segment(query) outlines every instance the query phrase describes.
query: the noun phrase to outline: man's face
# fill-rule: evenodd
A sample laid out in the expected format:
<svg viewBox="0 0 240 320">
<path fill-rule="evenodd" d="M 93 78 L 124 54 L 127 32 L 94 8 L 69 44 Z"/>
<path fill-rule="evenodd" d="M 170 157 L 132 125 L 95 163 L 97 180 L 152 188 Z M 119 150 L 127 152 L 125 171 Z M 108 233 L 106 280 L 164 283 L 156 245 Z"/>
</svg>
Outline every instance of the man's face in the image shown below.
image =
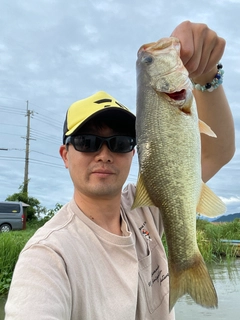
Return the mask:
<svg viewBox="0 0 240 320">
<path fill-rule="evenodd" d="M 110 151 L 105 142 L 98 152 L 80 152 L 74 149 L 73 145 L 69 145 L 67 150 L 65 146 L 60 146 L 60 153 L 65 163 L 65 167 L 69 169 L 69 172 L 73 182 L 75 190 L 75 194 L 84 195 L 90 197 L 109 199 L 121 193 L 122 187 L 128 176 L 133 156 L 135 151 L 133 151 L 126 153 L 114 153 Z M 99 129 L 92 128 L 87 130 L 84 134 L 92 134 L 104 137 L 109 137 L 118 134 L 118 133 L 107 127 Z"/>
</svg>

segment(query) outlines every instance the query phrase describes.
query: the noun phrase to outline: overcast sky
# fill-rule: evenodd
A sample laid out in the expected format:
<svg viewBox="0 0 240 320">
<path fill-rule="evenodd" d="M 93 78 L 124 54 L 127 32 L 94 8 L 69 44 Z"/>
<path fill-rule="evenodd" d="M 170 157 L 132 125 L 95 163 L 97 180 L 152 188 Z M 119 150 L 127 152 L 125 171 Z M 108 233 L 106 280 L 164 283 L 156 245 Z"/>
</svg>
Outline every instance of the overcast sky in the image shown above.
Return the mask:
<svg viewBox="0 0 240 320">
<path fill-rule="evenodd" d="M 0 149 L 9 149 L 0 151 L 0 201 L 5 200 L 7 196 L 17 192 L 24 179 L 26 131 L 27 119 L 26 115 L 27 105 L 32 114 L 30 124 L 30 132 L 29 195 L 36 198 L 48 209 L 54 208 L 56 203 L 63 204 L 71 199 L 73 190 L 69 175 L 63 164 L 58 152 L 62 137 L 62 126 L 67 108 L 75 101 L 86 97 L 100 90 L 108 92 L 128 107 L 135 113 L 136 90 L 135 65 L 137 51 L 142 44 L 155 41 L 163 37 L 169 36 L 175 27 L 184 20 L 206 23 L 228 42 L 222 62 L 225 70 L 224 83 L 225 91 L 231 106 L 236 128 L 236 142 L 237 150 L 234 157 L 208 184 L 215 193 L 223 199 L 227 206 L 227 213 L 240 212 L 240 89 L 240 43 L 239 28 L 240 0 L 213 0 L 209 1 L 143 0 L 80 0 L 1 0 L 0 6 Z M 138 173 L 137 156 L 135 155 L 128 182 L 136 182 Z"/>
</svg>

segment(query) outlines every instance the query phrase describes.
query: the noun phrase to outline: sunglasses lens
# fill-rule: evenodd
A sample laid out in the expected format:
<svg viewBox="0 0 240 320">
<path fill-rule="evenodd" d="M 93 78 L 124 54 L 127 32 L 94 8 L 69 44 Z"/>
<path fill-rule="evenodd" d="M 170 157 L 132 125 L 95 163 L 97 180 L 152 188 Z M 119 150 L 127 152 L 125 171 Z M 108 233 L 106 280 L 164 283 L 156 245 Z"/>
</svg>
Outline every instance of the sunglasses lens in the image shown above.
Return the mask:
<svg viewBox="0 0 240 320">
<path fill-rule="evenodd" d="M 93 135 L 81 135 L 77 136 L 72 136 L 71 138 L 71 142 L 76 150 L 82 152 L 95 152 L 99 150 L 104 142 L 106 142 L 108 147 L 112 152 L 119 153 L 126 153 L 132 151 L 135 145 L 135 139 L 131 137 L 125 136 L 115 136 L 106 138 Z"/>
<path fill-rule="evenodd" d="M 94 152 L 98 150 L 101 143 L 101 140 L 97 138 L 99 137 L 88 135 L 83 135 L 79 136 L 75 136 L 74 139 L 74 145 L 75 149 L 81 152 Z"/>
<path fill-rule="evenodd" d="M 108 143 L 109 141 L 109 149 L 113 152 L 120 153 L 124 153 L 132 151 L 134 146 L 134 142 L 133 138 L 125 136 L 114 136 L 116 137 L 109 138 Z"/>
</svg>

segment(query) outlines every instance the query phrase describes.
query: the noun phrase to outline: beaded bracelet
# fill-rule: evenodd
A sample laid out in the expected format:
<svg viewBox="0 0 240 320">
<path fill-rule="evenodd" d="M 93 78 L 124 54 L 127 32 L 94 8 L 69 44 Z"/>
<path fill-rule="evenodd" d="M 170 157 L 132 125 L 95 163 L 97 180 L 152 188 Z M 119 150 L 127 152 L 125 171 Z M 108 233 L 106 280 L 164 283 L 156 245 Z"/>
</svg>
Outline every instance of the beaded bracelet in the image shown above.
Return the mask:
<svg viewBox="0 0 240 320">
<path fill-rule="evenodd" d="M 222 69 L 223 67 L 221 63 L 219 63 L 218 62 L 217 67 L 218 70 L 211 83 L 206 83 L 206 84 L 202 86 L 199 84 L 197 84 L 192 81 L 193 87 L 193 88 L 203 92 L 206 91 L 211 92 L 215 89 L 219 87 L 223 82 L 223 78 L 224 70 Z"/>
</svg>

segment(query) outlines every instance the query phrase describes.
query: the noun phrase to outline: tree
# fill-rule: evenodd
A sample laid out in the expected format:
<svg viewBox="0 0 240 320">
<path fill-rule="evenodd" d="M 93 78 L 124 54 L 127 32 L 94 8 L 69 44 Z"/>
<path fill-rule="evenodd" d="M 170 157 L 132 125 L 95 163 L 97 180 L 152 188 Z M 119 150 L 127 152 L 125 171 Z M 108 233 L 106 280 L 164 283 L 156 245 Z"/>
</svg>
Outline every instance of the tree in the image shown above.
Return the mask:
<svg viewBox="0 0 240 320">
<path fill-rule="evenodd" d="M 58 203 L 57 204 L 56 202 L 55 207 L 54 209 L 50 209 L 45 212 L 45 216 L 41 219 L 41 221 L 43 224 L 51 219 L 62 207 L 62 205 Z"/>
<path fill-rule="evenodd" d="M 23 202 L 29 205 L 29 206 L 27 209 L 27 221 L 30 221 L 37 220 L 40 215 L 40 213 L 44 212 L 47 210 L 45 208 L 41 206 L 39 200 L 33 197 L 29 197 L 27 193 L 23 191 L 23 186 L 22 184 L 19 188 L 20 192 L 12 194 L 6 198 L 6 201 L 18 201 Z"/>
</svg>

